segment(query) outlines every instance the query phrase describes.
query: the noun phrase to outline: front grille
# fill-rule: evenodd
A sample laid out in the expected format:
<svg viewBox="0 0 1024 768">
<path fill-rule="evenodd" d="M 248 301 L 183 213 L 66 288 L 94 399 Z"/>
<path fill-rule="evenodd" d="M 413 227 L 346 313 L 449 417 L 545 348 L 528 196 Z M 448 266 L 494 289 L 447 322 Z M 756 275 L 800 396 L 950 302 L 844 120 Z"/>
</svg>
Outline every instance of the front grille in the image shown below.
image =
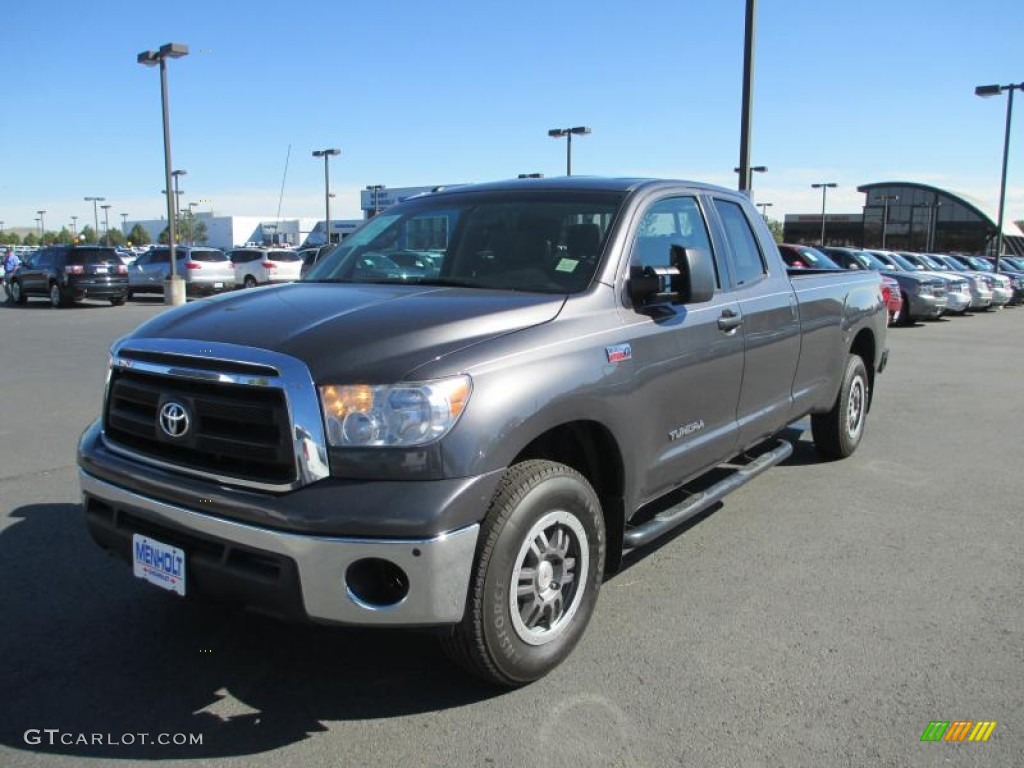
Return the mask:
<svg viewBox="0 0 1024 768">
<path fill-rule="evenodd" d="M 145 456 L 186 468 L 225 477 L 265 483 L 289 483 L 296 479 L 295 461 L 290 438 L 290 423 L 284 393 L 278 389 L 187 379 L 115 367 L 111 372 L 109 391 L 104 417 L 104 430 L 108 439 Z M 190 427 L 181 437 L 169 437 L 159 426 L 159 411 L 169 401 L 178 402 L 189 413 Z"/>
</svg>

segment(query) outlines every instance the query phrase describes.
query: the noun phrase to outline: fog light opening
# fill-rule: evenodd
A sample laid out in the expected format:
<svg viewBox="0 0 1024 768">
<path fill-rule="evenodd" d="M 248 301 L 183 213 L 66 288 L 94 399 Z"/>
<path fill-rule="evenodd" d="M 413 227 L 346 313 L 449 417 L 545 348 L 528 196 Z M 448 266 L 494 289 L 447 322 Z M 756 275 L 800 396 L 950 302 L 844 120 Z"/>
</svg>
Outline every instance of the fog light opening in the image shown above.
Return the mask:
<svg viewBox="0 0 1024 768">
<path fill-rule="evenodd" d="M 389 561 L 378 558 L 364 558 L 351 563 L 344 574 L 348 594 L 358 604 L 371 609 L 381 609 L 395 606 L 405 599 L 409 590 L 409 580 L 407 575 L 400 567 Z"/>
</svg>

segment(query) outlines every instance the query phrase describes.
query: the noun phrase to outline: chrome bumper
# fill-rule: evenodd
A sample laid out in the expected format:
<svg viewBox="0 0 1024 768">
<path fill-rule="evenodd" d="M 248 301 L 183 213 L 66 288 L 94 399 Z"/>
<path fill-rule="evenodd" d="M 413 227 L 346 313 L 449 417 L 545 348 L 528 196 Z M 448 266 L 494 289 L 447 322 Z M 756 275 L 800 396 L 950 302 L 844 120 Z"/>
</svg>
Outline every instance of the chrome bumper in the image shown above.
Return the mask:
<svg viewBox="0 0 1024 768">
<path fill-rule="evenodd" d="M 78 470 L 83 497 L 93 497 L 115 508 L 126 509 L 155 523 L 290 558 L 297 566 L 304 609 L 310 619 L 354 625 L 431 625 L 455 623 L 462 619 L 479 529 L 475 524 L 429 539 L 362 539 L 299 535 L 261 528 L 215 517 L 129 491 Z M 352 595 L 346 583 L 346 572 L 350 564 L 365 558 L 380 558 L 399 566 L 408 576 L 409 592 L 399 603 L 385 607 L 367 605 Z"/>
</svg>

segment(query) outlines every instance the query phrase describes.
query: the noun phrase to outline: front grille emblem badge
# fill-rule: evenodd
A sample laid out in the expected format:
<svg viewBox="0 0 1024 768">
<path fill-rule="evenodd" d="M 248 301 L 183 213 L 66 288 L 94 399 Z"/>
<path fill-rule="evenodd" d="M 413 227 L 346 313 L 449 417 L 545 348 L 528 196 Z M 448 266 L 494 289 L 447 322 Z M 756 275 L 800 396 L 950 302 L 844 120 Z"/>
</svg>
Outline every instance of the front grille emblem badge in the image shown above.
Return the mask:
<svg viewBox="0 0 1024 768">
<path fill-rule="evenodd" d="M 160 428 L 170 438 L 181 438 L 189 431 L 190 425 L 189 413 L 183 404 L 174 401 L 168 401 L 160 408 L 158 421 Z"/>
</svg>

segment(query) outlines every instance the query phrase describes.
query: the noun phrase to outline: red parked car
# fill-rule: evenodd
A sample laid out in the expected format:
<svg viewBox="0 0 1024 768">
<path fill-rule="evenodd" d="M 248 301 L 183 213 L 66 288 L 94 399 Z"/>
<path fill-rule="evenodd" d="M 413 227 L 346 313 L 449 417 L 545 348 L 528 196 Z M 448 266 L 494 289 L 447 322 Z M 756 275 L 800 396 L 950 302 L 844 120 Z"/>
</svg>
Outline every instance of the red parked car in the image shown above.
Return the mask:
<svg viewBox="0 0 1024 768">
<path fill-rule="evenodd" d="M 893 278 L 882 275 L 882 295 L 888 309 L 888 319 L 889 325 L 893 325 L 899 321 L 902 309 L 902 297 L 898 282 Z"/>
</svg>

